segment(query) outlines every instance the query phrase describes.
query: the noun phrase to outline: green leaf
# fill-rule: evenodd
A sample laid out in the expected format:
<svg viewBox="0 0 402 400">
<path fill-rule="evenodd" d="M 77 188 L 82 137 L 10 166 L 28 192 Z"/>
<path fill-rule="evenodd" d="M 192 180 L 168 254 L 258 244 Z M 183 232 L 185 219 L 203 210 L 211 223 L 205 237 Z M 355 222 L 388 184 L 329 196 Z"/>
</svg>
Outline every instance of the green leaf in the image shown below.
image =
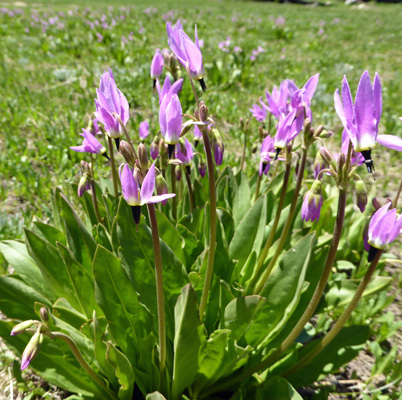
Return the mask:
<svg viewBox="0 0 402 400">
<path fill-rule="evenodd" d="M 254 347 L 258 346 L 265 346 L 280 330 L 295 309 L 300 298 L 306 272 L 309 262 L 311 251 L 315 237 L 315 234 L 310 234 L 298 242 L 296 246 L 285 253 L 277 266 L 273 271 L 261 293 L 267 300 L 260 311 L 256 316 L 251 327 L 245 335 L 246 342 Z"/>
<path fill-rule="evenodd" d="M 203 329 L 199 319 L 197 297 L 195 292 L 191 285 L 187 284 L 182 290 L 180 296 L 178 297 L 175 309 L 175 326 L 174 349 L 173 374 L 172 385 L 172 399 L 179 399 L 181 394 L 185 388 L 190 386 L 195 379 L 198 368 L 198 352 L 200 348 Z"/>
<path fill-rule="evenodd" d="M 139 339 L 145 337 L 148 331 L 153 330 L 153 326 L 152 319 L 147 309 L 139 302 L 137 294 L 127 277 L 121 266 L 120 260 L 106 249 L 98 245 L 93 264 L 93 272 L 95 279 L 95 293 L 96 301 L 103 311 L 109 324 L 110 331 L 121 349 L 127 356 L 132 364 L 138 354 Z"/>
<path fill-rule="evenodd" d="M 92 270 L 92 262 L 96 248 L 96 243 L 94 239 L 65 196 L 61 193 L 61 216 L 64 221 L 67 239 L 70 249 L 79 263 L 89 272 Z"/>
<path fill-rule="evenodd" d="M 75 295 L 77 301 L 80 306 L 79 310 L 86 315 L 87 319 L 91 319 L 94 310 L 101 314 L 100 310 L 95 300 L 95 296 L 94 283 L 92 273 L 89 273 L 75 258 L 71 251 L 66 247 L 59 243 L 58 245 L 58 249 L 69 275 Z"/>
<path fill-rule="evenodd" d="M 369 326 L 356 325 L 342 328 L 342 329 L 329 345 L 322 350 L 312 361 L 299 371 L 289 377 L 289 381 L 296 387 L 306 386 L 321 379 L 330 373 L 337 370 L 356 356 L 360 350 L 364 348 L 366 340 L 368 339 L 370 332 Z M 300 351 L 299 359 L 316 345 L 317 341 L 312 341 Z"/>
<path fill-rule="evenodd" d="M 52 292 L 48 286 L 46 285 L 39 268 L 29 254 L 24 243 L 12 240 L 7 240 L 0 242 L 0 250 L 7 262 L 24 281 L 26 283 L 38 292 L 52 300 L 54 298 Z"/>
<path fill-rule="evenodd" d="M 288 381 L 283 378 L 279 377 L 274 377 L 265 383 L 257 389 L 255 400 L 265 400 L 270 399 L 274 400 L 278 399 L 283 400 L 301 400 L 303 399 Z"/>
<path fill-rule="evenodd" d="M 244 171 L 240 171 L 236 176 L 237 189 L 236 189 L 233 200 L 233 217 L 236 228 L 236 232 L 238 226 L 247 212 L 251 206 L 250 197 L 250 190 L 247 178 L 243 172 Z"/>
<path fill-rule="evenodd" d="M 266 215 L 266 197 L 262 195 L 246 212 L 246 213 L 240 222 L 237 222 L 237 226 L 232 240 L 229 247 L 229 256 L 231 260 L 238 260 L 232 276 L 232 280 L 238 279 L 241 270 L 250 254 L 254 250 L 258 253 L 260 249 L 264 234 Z"/>
<path fill-rule="evenodd" d="M 231 338 L 237 341 L 244 335 L 252 323 L 255 315 L 261 308 L 265 302 L 267 300 L 257 295 L 250 296 L 247 296 L 234 299 L 226 306 L 222 322 L 222 329 L 228 328 L 231 332 Z"/>
<path fill-rule="evenodd" d="M 360 283 L 360 280 L 342 280 L 338 281 L 332 282 L 329 290 L 325 295 L 323 300 L 320 305 L 320 309 L 325 308 L 325 312 L 330 311 L 337 307 L 342 307 L 350 303 Z M 392 283 L 393 277 L 375 276 L 369 283 L 362 296 L 369 296 L 386 288 Z"/>
<path fill-rule="evenodd" d="M 34 371 L 49 383 L 73 393 L 78 393 L 84 396 L 93 397 L 101 399 L 105 399 L 105 394 L 100 390 L 98 386 L 83 370 L 71 351 L 66 344 L 58 340 L 51 340 L 45 337 L 44 342 L 38 355 L 31 363 L 30 365 Z M 9 348 L 13 349 L 17 355 L 21 355 L 30 338 L 27 334 L 12 336 L 8 335 L 14 324 L 10 321 L 6 321 L 0 320 L 0 335 L 7 344 Z"/>
<path fill-rule="evenodd" d="M 34 289 L 15 277 L 2 275 L 0 278 L 0 308 L 5 315 L 10 318 L 25 320 L 32 319 L 36 319 L 36 315 L 34 311 L 34 302 L 41 302 L 51 307 L 51 302 Z"/>
<path fill-rule="evenodd" d="M 94 236 L 96 243 L 101 245 L 110 251 L 113 252 L 113 250 L 111 242 L 111 237 L 105 226 L 103 224 L 99 224 L 95 226 L 93 230 Z"/>
<path fill-rule="evenodd" d="M 42 236 L 45 239 L 55 246 L 57 241 L 61 243 L 66 244 L 66 238 L 63 232 L 60 230 L 56 228 L 51 225 L 44 223 L 40 221 L 34 221 L 33 225 L 34 225 L 35 232 Z"/>
<path fill-rule="evenodd" d="M 166 400 L 166 398 L 160 393 L 156 391 L 152 393 L 151 393 L 146 396 L 146 400 Z"/>
<path fill-rule="evenodd" d="M 87 321 L 86 315 L 78 311 L 70 305 L 67 300 L 63 298 L 59 298 L 53 305 L 53 314 L 64 321 L 78 329 Z"/>
<path fill-rule="evenodd" d="M 110 340 L 107 343 L 106 359 L 115 369 L 115 374 L 119 382 L 120 386 L 118 393 L 118 398 L 121 400 L 131 400 L 133 395 L 134 385 L 134 373 L 131 364 L 125 355 L 114 346 Z"/>
<path fill-rule="evenodd" d="M 65 297 L 75 308 L 80 309 L 80 306 L 76 298 L 70 276 L 60 255 L 56 247 L 26 228 L 25 227 L 26 244 L 31 255 L 40 269 L 43 277 L 45 281 L 49 286 L 57 297 Z"/>
</svg>

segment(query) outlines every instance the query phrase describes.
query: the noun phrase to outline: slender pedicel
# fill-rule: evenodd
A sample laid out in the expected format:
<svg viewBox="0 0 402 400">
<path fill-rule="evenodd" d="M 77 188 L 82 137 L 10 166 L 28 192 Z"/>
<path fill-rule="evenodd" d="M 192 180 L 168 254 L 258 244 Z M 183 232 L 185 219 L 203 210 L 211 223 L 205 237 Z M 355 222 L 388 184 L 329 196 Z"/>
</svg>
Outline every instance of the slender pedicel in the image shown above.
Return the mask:
<svg viewBox="0 0 402 400">
<path fill-rule="evenodd" d="M 118 190 L 118 181 L 116 168 L 115 164 L 113 146 L 112 140 L 108 135 L 108 146 L 109 148 L 112 173 L 112 177 L 114 190 L 115 197 L 118 198 L 119 195 Z"/>
<path fill-rule="evenodd" d="M 101 223 L 102 221 L 99 210 L 98 205 L 96 190 L 94 178 L 94 170 L 93 165 L 94 161 L 92 153 L 90 155 L 91 159 L 90 168 L 90 182 L 92 195 L 92 199 L 95 213 L 97 220 L 98 223 Z"/>
</svg>

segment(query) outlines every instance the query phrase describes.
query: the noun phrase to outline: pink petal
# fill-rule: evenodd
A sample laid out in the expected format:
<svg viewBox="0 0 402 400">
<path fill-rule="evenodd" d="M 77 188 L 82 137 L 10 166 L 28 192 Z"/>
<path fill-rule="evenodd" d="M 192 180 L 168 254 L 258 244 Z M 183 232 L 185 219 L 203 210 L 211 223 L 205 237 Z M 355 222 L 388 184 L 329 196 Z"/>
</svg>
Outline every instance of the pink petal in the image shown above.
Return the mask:
<svg viewBox="0 0 402 400">
<path fill-rule="evenodd" d="M 153 194 L 155 186 L 155 164 L 154 162 L 148 171 L 144 179 L 141 189 L 141 204 L 145 204 L 148 203 Z"/>
<path fill-rule="evenodd" d="M 394 135 L 378 135 L 377 138 L 377 142 L 382 145 L 389 148 L 394 149 L 392 150 L 402 151 L 402 138 L 399 137 Z"/>
<path fill-rule="evenodd" d="M 168 194 L 153 196 L 148 200 L 148 203 L 154 203 L 161 202 L 168 199 L 176 196 L 176 194 L 174 193 L 170 193 Z"/>
</svg>

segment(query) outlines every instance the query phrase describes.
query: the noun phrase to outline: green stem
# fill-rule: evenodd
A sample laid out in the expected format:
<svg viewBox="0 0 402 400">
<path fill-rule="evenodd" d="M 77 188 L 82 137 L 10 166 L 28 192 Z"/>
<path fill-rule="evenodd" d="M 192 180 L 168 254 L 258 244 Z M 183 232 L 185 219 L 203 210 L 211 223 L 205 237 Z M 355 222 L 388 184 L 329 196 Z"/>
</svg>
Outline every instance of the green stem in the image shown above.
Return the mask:
<svg viewBox="0 0 402 400">
<path fill-rule="evenodd" d="M 102 221 L 99 210 L 98 206 L 96 190 L 95 186 L 94 175 L 94 170 L 93 165 L 94 161 L 92 152 L 91 154 L 90 152 L 91 162 L 90 167 L 91 173 L 90 186 L 91 184 L 92 198 L 93 204 L 97 220 L 98 223 L 101 223 Z"/>
<path fill-rule="evenodd" d="M 241 162 L 240 169 L 243 170 L 244 166 L 245 159 L 246 153 L 247 139 L 247 135 L 245 131 L 244 130 L 244 135 L 243 150 Z"/>
<path fill-rule="evenodd" d="M 190 211 L 192 212 L 194 209 L 194 198 L 193 194 L 192 185 L 191 181 L 190 176 L 187 171 L 185 167 L 184 170 L 184 171 L 188 187 L 189 198 L 190 206 Z"/>
<path fill-rule="evenodd" d="M 402 180 L 401 180 L 398 190 L 398 191 L 395 198 L 393 202 L 393 207 L 396 208 L 397 208 L 397 204 L 402 190 Z"/>
<path fill-rule="evenodd" d="M 196 101 L 197 109 L 198 111 L 199 109 L 199 101 L 198 97 L 193 81 L 191 77 L 191 73 L 190 72 L 188 62 L 186 66 L 186 71 L 190 82 L 191 84 L 193 93 Z"/>
<path fill-rule="evenodd" d="M 267 281 L 276 263 L 276 262 L 282 251 L 286 241 L 288 238 L 289 231 L 291 227 L 296 209 L 300 190 L 302 184 L 307 155 L 307 148 L 302 148 L 302 154 L 301 163 L 296 184 L 288 216 L 284 227 L 281 234 L 278 245 L 272 258 L 268 266 L 260 280 L 258 282 L 254 292 L 257 294 L 261 292 Z M 259 259 L 258 264 L 262 263 L 262 265 L 265 261 L 266 254 L 262 253 Z"/>
<path fill-rule="evenodd" d="M 227 389 L 248 378 L 255 373 L 259 371 L 267 368 L 279 359 L 280 355 L 295 341 L 302 331 L 305 325 L 311 318 L 316 308 L 324 290 L 330 273 L 335 259 L 336 253 L 341 235 L 343 225 L 346 202 L 346 191 L 342 190 L 339 193 L 338 208 L 338 212 L 334 230 L 333 237 L 322 276 L 316 288 L 312 298 L 304 313 L 298 322 L 288 336 L 277 350 L 265 359 L 251 368 L 245 370 L 229 379 L 214 387 L 209 391 L 206 394 L 216 393 Z"/>
<path fill-rule="evenodd" d="M 379 249 L 366 274 L 360 283 L 355 293 L 353 298 L 341 316 L 332 328 L 320 341 L 315 347 L 311 350 L 296 364 L 283 375 L 285 376 L 290 376 L 299 370 L 307 364 L 323 350 L 335 337 L 346 323 L 355 307 L 356 307 L 370 280 L 376 268 L 382 252 Z"/>
<path fill-rule="evenodd" d="M 118 183 L 116 167 L 115 165 L 114 152 L 112 138 L 111 140 L 110 136 L 107 136 L 108 140 L 108 144 L 110 156 L 112 173 L 113 184 L 115 197 L 118 198 L 119 194 L 118 193 Z"/>
<path fill-rule="evenodd" d="M 263 266 L 270 248 L 273 242 L 284 204 L 290 175 L 291 166 L 290 162 L 286 164 L 284 178 L 281 191 L 279 202 L 274 221 L 271 228 L 270 233 L 260 256 L 258 260 L 257 268 L 256 268 L 253 279 L 250 282 L 246 289 L 246 293 L 249 293 L 256 283 L 259 276 L 260 271 Z"/>
<path fill-rule="evenodd" d="M 254 202 L 257 201 L 258 198 L 260 193 L 260 188 L 262 177 L 262 173 L 261 175 L 259 174 L 257 179 L 256 188 L 254 199 Z"/>
<path fill-rule="evenodd" d="M 171 164 L 171 183 L 172 193 L 176 193 L 176 184 L 175 165 L 173 164 Z M 176 196 L 172 198 L 172 215 L 174 220 L 177 221 L 177 196 Z"/>
<path fill-rule="evenodd" d="M 209 138 L 207 130 L 203 128 L 201 130 L 203 137 L 205 151 L 207 163 L 209 182 L 210 212 L 210 226 L 209 239 L 208 260 L 203 291 L 202 294 L 199 312 L 201 322 L 202 322 L 205 311 L 212 279 L 214 260 L 214 256 L 216 244 L 216 200 L 215 177 L 214 166 L 211 149 Z"/>
<path fill-rule="evenodd" d="M 83 357 L 80 351 L 74 341 L 70 337 L 63 333 L 59 332 L 50 332 L 49 335 L 52 338 L 57 338 L 65 342 L 69 346 L 77 360 L 83 368 L 100 387 L 104 392 L 108 394 L 109 397 L 114 400 L 117 400 L 118 398 L 115 394 L 108 389 L 105 383 L 96 373 Z"/>
<path fill-rule="evenodd" d="M 165 321 L 164 300 L 163 279 L 162 260 L 159 235 L 157 222 L 154 204 L 148 203 L 148 208 L 151 226 L 154 253 L 156 281 L 157 303 L 158 317 L 159 337 L 159 369 L 162 378 L 164 372 L 166 357 L 166 334 Z"/>
</svg>

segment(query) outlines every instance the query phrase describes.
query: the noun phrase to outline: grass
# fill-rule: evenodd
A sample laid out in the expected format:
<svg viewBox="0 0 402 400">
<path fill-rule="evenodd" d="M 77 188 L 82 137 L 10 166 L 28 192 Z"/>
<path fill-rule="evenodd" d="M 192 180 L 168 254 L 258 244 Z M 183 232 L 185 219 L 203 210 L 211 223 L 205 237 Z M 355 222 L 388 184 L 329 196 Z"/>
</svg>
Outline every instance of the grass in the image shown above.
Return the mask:
<svg viewBox="0 0 402 400">
<path fill-rule="evenodd" d="M 402 35 L 399 24 L 402 9 L 400 5 L 368 5 L 363 8 L 334 3 L 328 7 L 311 7 L 265 3 L 222 2 L 182 3 L 172 8 L 170 2 L 137 2 L 127 7 L 128 2 L 118 1 L 111 9 L 106 1 L 86 1 L 78 6 L 62 1 L 52 1 L 45 4 L 27 2 L 25 7 L 14 7 L 6 2 L 6 8 L 22 10 L 11 16 L 4 12 L 0 15 L 0 85 L 2 89 L 0 127 L 1 132 L 0 151 L 0 201 L 3 212 L 11 216 L 6 224 L 1 224 L 0 237 L 7 238 L 20 234 L 21 217 L 28 224 L 34 214 L 45 219 L 50 217 L 48 197 L 51 186 L 61 185 L 66 192 L 78 181 L 79 162 L 83 156 L 69 150 L 69 146 L 79 144 L 78 134 L 94 110 L 94 96 L 100 74 L 109 66 L 113 69 L 118 86 L 129 100 L 131 112 L 129 129 L 133 137 L 137 137 L 139 123 L 144 119 L 150 119 L 152 133 L 158 132 L 157 101 L 151 89 L 149 67 L 154 49 L 166 47 L 165 20 L 182 19 L 187 32 L 192 34 L 194 22 L 198 24 L 199 37 L 205 41 L 203 52 L 208 90 L 204 98 L 212 113 L 218 118 L 227 149 L 236 151 L 241 139 L 237 126 L 239 117 L 250 117 L 248 109 L 265 91 L 285 78 L 292 78 L 300 87 L 314 73 L 320 72 L 320 81 L 313 105 L 315 121 L 338 133 L 341 125 L 333 109 L 333 92 L 341 83 L 342 76 L 346 74 L 354 92 L 362 70 L 380 73 L 384 89 L 384 108 L 381 129 L 390 133 L 402 135 L 402 125 L 396 117 L 402 115 L 401 104 L 402 83 L 400 67 L 402 56 L 398 50 Z M 184 110 L 192 107 L 190 88 L 186 84 L 182 101 Z M 101 21 L 102 14 L 109 25 L 116 23 L 109 30 L 96 25 L 92 30 L 87 21 Z M 219 42 L 231 37 L 230 51 L 226 53 L 219 48 Z M 253 62 L 249 55 L 259 46 L 266 50 Z M 277 26 L 274 19 L 284 16 L 284 25 Z M 234 53 L 234 46 L 241 46 L 242 52 Z M 103 40 L 99 43 L 96 33 L 102 34 Z M 257 137 L 256 123 L 253 136 Z"/>
</svg>

